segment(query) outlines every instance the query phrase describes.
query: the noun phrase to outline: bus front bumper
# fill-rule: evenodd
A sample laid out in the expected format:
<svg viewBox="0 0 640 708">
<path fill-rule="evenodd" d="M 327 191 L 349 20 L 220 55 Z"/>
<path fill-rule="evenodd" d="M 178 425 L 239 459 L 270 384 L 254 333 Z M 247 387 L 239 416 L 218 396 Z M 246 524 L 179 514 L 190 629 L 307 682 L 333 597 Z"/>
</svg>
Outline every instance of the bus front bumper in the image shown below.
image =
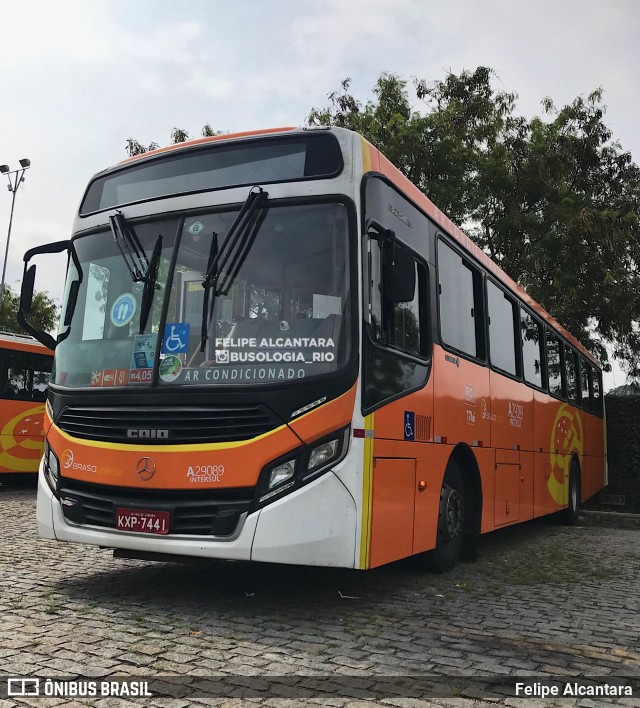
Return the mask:
<svg viewBox="0 0 640 708">
<path fill-rule="evenodd" d="M 122 549 L 182 556 L 323 566 L 355 567 L 356 547 L 356 504 L 346 488 L 333 472 L 326 473 L 315 481 L 253 513 L 246 516 L 239 531 L 227 540 L 209 536 L 155 535 L 76 525 L 65 518 L 60 500 L 55 497 L 45 479 L 41 464 L 38 483 L 37 506 L 37 521 L 39 534 L 42 538 L 95 545 L 112 549 Z"/>
</svg>

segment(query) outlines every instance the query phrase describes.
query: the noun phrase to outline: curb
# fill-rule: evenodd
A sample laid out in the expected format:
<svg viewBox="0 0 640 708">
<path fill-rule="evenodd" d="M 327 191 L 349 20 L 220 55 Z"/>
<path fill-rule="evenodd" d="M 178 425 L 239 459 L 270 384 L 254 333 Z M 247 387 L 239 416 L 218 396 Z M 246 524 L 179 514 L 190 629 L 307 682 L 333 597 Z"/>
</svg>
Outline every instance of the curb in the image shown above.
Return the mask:
<svg viewBox="0 0 640 708">
<path fill-rule="evenodd" d="M 597 511 L 593 510 L 580 510 L 579 515 L 579 519 L 585 522 L 589 525 L 600 526 L 605 526 L 623 528 L 640 528 L 640 514 L 616 512 Z"/>
</svg>

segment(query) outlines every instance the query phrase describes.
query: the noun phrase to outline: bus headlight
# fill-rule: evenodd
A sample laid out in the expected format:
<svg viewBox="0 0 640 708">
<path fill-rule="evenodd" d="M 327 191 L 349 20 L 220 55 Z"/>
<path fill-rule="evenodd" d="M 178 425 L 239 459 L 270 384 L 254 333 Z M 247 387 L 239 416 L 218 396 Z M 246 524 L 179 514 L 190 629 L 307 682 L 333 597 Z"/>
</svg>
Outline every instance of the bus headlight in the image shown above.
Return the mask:
<svg viewBox="0 0 640 708">
<path fill-rule="evenodd" d="M 45 439 L 44 448 L 44 463 L 43 465 L 45 478 L 47 482 L 54 494 L 57 493 L 58 482 L 59 478 L 59 460 L 47 441 Z"/>
<path fill-rule="evenodd" d="M 338 457 L 340 440 L 336 439 L 323 443 L 312 450 L 310 454 L 307 470 L 309 472 L 313 471 L 329 463 Z"/>
<path fill-rule="evenodd" d="M 302 486 L 311 482 L 317 477 L 331 469 L 345 458 L 349 448 L 350 426 L 339 431 L 316 442 L 314 446 L 304 446 L 289 454 L 288 458 L 276 460 L 262 470 L 256 491 L 256 495 L 253 508 L 257 508 L 285 494 L 296 490 Z"/>
<path fill-rule="evenodd" d="M 268 486 L 270 490 L 292 478 L 295 472 L 295 460 L 290 460 L 273 468 L 270 472 Z"/>
</svg>

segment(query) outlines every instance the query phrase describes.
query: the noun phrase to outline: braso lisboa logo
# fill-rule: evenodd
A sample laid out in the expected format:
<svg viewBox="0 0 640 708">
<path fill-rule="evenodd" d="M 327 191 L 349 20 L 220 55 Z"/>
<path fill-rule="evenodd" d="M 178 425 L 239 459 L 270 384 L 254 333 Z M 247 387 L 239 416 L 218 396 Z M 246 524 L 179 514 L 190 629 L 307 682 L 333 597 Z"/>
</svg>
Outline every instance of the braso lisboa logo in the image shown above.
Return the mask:
<svg viewBox="0 0 640 708">
<path fill-rule="evenodd" d="M 72 467 L 74 460 L 74 456 L 73 451 L 69 449 L 65 449 L 62 455 L 61 461 L 63 468 L 68 469 Z"/>
<path fill-rule="evenodd" d="M 77 471 L 90 472 L 97 472 L 97 467 L 93 464 L 85 464 L 75 461 L 74 454 L 71 449 L 65 449 L 62 454 L 61 459 L 62 466 L 64 469 Z"/>
</svg>

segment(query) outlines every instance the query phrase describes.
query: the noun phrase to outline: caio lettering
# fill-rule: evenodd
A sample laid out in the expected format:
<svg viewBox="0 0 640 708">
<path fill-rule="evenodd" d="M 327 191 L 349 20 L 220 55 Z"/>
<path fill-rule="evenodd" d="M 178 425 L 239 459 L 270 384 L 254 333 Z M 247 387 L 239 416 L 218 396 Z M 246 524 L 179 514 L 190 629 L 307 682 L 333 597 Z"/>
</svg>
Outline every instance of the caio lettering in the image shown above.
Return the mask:
<svg viewBox="0 0 640 708">
<path fill-rule="evenodd" d="M 169 439 L 169 429 L 127 429 L 127 438 L 136 439 Z"/>
</svg>

